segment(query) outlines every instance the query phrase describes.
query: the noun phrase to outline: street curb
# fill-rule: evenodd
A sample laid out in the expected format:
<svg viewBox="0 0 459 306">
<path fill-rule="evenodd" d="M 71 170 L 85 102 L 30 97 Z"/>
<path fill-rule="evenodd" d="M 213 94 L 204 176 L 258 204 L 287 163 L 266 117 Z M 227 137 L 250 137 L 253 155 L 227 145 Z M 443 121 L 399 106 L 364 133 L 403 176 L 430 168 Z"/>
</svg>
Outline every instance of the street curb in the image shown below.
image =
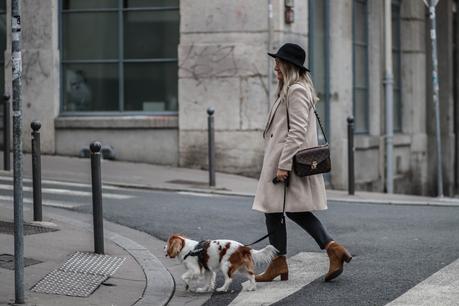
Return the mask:
<svg viewBox="0 0 459 306">
<path fill-rule="evenodd" d="M 124 236 L 108 230 L 104 230 L 104 234 L 105 238 L 110 240 L 125 250 L 135 259 L 142 269 L 146 278 L 146 285 L 142 297 L 132 305 L 139 306 L 162 306 L 167 305 L 174 295 L 175 289 L 175 282 L 171 274 L 164 266 L 157 257 L 152 254 L 148 249 L 134 241 Z M 50 217 L 55 218 L 78 227 L 87 228 L 91 228 L 91 224 L 66 217 L 62 215 L 53 213 Z M 104 220 L 104 223 L 111 223 L 108 221 Z M 128 229 L 136 231 L 135 229 L 130 228 Z"/>
<path fill-rule="evenodd" d="M 459 201 L 453 202 L 448 203 L 447 201 L 441 202 L 443 201 L 410 201 L 400 200 L 396 201 L 390 200 L 379 200 L 357 199 L 333 198 L 328 198 L 328 202 L 340 203 L 353 204 L 359 204 L 382 205 L 406 206 L 420 206 L 443 207 L 459 207 Z"/>
<path fill-rule="evenodd" d="M 378 200 L 372 199 L 350 198 L 347 195 L 346 198 L 339 198 L 331 196 L 328 196 L 328 202 L 335 203 L 358 204 L 383 205 L 408 206 L 424 206 L 447 207 L 459 207 L 459 199 L 444 198 L 439 200 L 436 198 L 432 198 L 432 200 L 426 201 L 420 201 L 412 200 L 414 201 L 400 200 Z M 129 183 L 125 183 L 103 180 L 103 185 L 108 185 L 123 188 L 127 188 L 158 191 L 173 192 L 185 192 L 205 194 L 225 196 L 254 197 L 255 193 L 243 193 L 223 190 L 216 188 L 205 189 L 181 187 L 155 186 L 142 184 Z M 9 172 L 4 170 L 0 170 L 0 175 L 7 174 L 8 177 L 13 175 Z M 74 181 L 61 180 L 59 181 L 76 182 L 78 181 Z M 60 180 L 57 178 L 53 178 L 50 180 Z M 69 207 L 61 207 L 65 209 Z"/>
<path fill-rule="evenodd" d="M 127 188 L 149 190 L 161 191 L 176 192 L 188 192 L 218 195 L 229 196 L 252 197 L 256 195 L 252 193 L 242 193 L 230 191 L 225 191 L 217 188 L 213 189 L 200 189 L 196 188 L 176 187 L 157 186 L 138 184 L 128 183 L 124 183 L 108 181 L 103 181 L 103 184 L 123 188 Z"/>
<path fill-rule="evenodd" d="M 327 197 L 328 202 L 338 203 L 355 204 L 387 205 L 412 206 L 427 206 L 450 207 L 459 207 L 459 199 L 428 201 L 384 200 L 365 199 L 353 198 L 345 198 Z M 212 189 L 180 188 L 168 187 L 162 186 L 162 187 L 138 184 L 124 183 L 105 181 L 102 183 L 105 184 L 122 188 L 128 188 L 159 191 L 176 192 L 191 192 L 196 193 L 229 196 L 250 197 L 254 197 L 256 194 L 248 193 L 242 193 Z"/>
</svg>

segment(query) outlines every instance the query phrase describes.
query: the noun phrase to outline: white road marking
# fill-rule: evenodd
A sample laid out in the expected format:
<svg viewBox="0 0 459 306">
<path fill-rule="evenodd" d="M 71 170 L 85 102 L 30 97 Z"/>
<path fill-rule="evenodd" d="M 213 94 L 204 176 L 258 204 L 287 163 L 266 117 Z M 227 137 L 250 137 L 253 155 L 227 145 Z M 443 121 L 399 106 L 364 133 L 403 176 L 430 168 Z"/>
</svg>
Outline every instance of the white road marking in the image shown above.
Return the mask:
<svg viewBox="0 0 459 306">
<path fill-rule="evenodd" d="M 92 192 L 63 189 L 51 188 L 42 188 L 42 193 L 57 194 L 63 195 L 80 196 L 92 196 Z M 129 195 L 116 194 L 108 193 L 103 193 L 103 198 L 107 198 L 123 200 L 133 198 L 133 196 Z M 12 185 L 0 184 L 0 189 L 7 190 L 13 190 L 13 186 Z M 33 191 L 32 187 L 23 186 L 23 191 Z"/>
<path fill-rule="evenodd" d="M 212 194 L 206 193 L 192 192 L 182 191 L 178 191 L 177 194 L 184 195 L 188 195 L 202 197 L 221 197 L 221 195 Z"/>
<path fill-rule="evenodd" d="M 454 261 L 454 262 L 438 271 L 431 276 L 420 283 L 387 305 L 395 306 L 396 305 L 429 305 L 459 305 L 459 280 L 458 276 L 459 272 L 459 260 Z"/>
<path fill-rule="evenodd" d="M 58 201 L 44 200 L 43 202 L 42 200 L 42 205 L 46 206 L 62 208 L 76 208 L 82 206 L 86 205 L 85 204 L 81 204 L 68 202 L 64 201 Z M 12 196 L 6 196 L 0 195 L 0 201 L 5 201 L 13 203 L 14 199 Z M 23 203 L 33 204 L 33 200 L 28 198 L 23 198 Z"/>
<path fill-rule="evenodd" d="M 289 271 L 289 281 L 275 281 L 267 283 L 257 283 L 257 287 L 256 291 L 247 292 L 242 290 L 239 294 L 229 305 L 236 306 L 249 306 L 270 305 L 294 293 L 313 281 L 322 276 L 327 272 L 328 264 L 328 257 L 323 253 L 302 252 L 288 259 Z"/>
<path fill-rule="evenodd" d="M 47 180 L 46 180 L 42 180 L 42 184 L 50 184 L 63 186 L 76 187 L 90 188 L 93 187 L 89 184 L 72 182 L 63 181 Z M 115 186 L 107 185 L 103 185 L 103 189 L 112 190 L 121 190 L 122 188 Z M 13 177 L 7 176 L 0 176 L 0 180 L 11 181 L 13 181 Z M 23 178 L 24 183 L 25 182 L 32 182 L 32 179 L 28 178 Z"/>
</svg>

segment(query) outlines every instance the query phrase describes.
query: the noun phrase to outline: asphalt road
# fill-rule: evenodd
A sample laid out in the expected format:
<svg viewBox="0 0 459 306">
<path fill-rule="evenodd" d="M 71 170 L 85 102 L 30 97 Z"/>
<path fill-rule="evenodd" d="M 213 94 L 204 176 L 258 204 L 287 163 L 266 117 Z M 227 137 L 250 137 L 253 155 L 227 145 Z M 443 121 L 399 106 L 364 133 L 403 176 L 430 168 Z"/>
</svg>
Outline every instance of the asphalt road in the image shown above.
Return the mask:
<svg viewBox="0 0 459 306">
<path fill-rule="evenodd" d="M 299 291 L 280 301 L 275 305 L 383 305 L 393 300 L 429 276 L 459 257 L 459 208 L 447 207 L 403 206 L 351 204 L 331 204 L 329 210 L 317 214 L 335 239 L 346 246 L 354 256 L 353 261 L 347 266 L 343 275 L 331 283 L 324 283 L 320 277 Z M 181 233 L 196 240 L 205 239 L 233 239 L 247 244 L 265 234 L 264 215 L 251 210 L 252 199 L 241 197 L 206 196 L 165 192 L 124 189 L 109 192 L 131 196 L 127 199 L 104 198 L 104 214 L 107 219 L 145 232 L 164 240 L 172 233 Z M 296 225 L 288 222 L 288 257 L 304 251 L 320 252 L 315 242 Z M 76 210 L 87 213 L 91 212 L 90 197 L 82 196 L 49 194 L 44 197 L 51 200 L 73 202 L 80 205 Z M 241 279 L 237 279 L 230 288 L 235 292 L 213 295 L 206 305 L 226 305 L 232 301 L 241 289 Z M 71 190 L 90 191 L 86 186 L 71 186 Z M 0 196 L 11 196 L 11 191 L 0 189 Z M 44 184 L 47 188 L 65 188 L 61 185 Z M 255 248 L 264 246 L 266 242 L 261 242 Z M 31 192 L 26 192 L 25 197 L 31 198 Z M 222 278 L 218 277 L 217 285 L 221 284 Z"/>
</svg>

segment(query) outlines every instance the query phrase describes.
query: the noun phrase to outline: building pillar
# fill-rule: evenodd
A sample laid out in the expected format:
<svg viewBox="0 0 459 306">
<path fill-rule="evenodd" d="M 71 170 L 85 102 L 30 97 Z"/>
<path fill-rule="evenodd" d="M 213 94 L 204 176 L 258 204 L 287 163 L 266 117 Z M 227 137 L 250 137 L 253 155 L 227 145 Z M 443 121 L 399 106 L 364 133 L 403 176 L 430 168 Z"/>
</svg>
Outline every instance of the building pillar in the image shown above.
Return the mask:
<svg viewBox="0 0 459 306">
<path fill-rule="evenodd" d="M 426 114 L 433 114 L 433 104 L 426 105 L 426 101 L 425 86 L 426 82 L 431 82 L 431 78 L 426 76 L 426 61 L 431 59 L 426 57 L 426 45 L 430 44 L 430 40 L 426 40 L 426 25 L 425 6 L 422 1 L 401 1 L 401 49 L 402 53 L 401 58 L 402 92 L 402 126 L 404 134 L 408 134 L 411 138 L 410 145 L 409 163 L 410 171 L 410 190 L 405 191 L 410 193 L 427 195 L 427 183 L 429 179 L 428 171 L 426 118 Z"/>
<path fill-rule="evenodd" d="M 58 36 L 58 0 L 43 0 L 39 1 L 29 0 L 22 0 L 22 55 L 23 65 L 22 69 L 23 89 L 23 123 L 25 127 L 29 127 L 31 121 L 38 120 L 42 123 L 41 134 L 41 147 L 43 153 L 53 154 L 55 150 L 55 134 L 54 121 L 59 112 L 59 63 Z M 5 76 L 6 92 L 11 92 L 11 64 L 10 60 L 5 60 Z M 30 129 L 24 128 L 23 133 L 24 141 L 24 151 L 31 151 L 31 137 Z M 7 44 L 6 59 L 11 58 L 11 36 L 7 34 Z M 10 9 L 11 1 L 7 1 L 7 23 L 8 33 L 10 33 Z"/>
<path fill-rule="evenodd" d="M 332 67 L 332 72 L 330 75 L 330 130 L 331 158 L 334 163 L 331 178 L 331 185 L 337 189 L 343 189 L 347 188 L 347 141 L 346 128 L 347 124 L 346 119 L 348 116 L 353 114 L 352 97 L 353 80 L 352 71 L 352 0 L 331 0 L 330 9 L 330 67 Z"/>
<path fill-rule="evenodd" d="M 444 193 L 448 196 L 453 195 L 454 189 L 455 165 L 455 144 L 454 121 L 453 79 L 453 43 L 452 39 L 453 35 L 453 4 L 452 0 L 439 1 L 436 8 L 437 34 L 437 42 L 439 58 L 438 63 L 439 86 L 440 120 L 442 143 L 443 169 Z M 435 139 L 435 121 L 432 98 L 432 87 L 431 80 L 432 72 L 430 38 L 430 23 L 426 21 L 427 35 L 428 56 L 427 65 L 427 104 L 426 109 L 428 114 L 426 118 L 428 133 L 428 146 L 430 182 L 429 183 L 431 194 L 436 194 L 436 162 Z"/>
</svg>

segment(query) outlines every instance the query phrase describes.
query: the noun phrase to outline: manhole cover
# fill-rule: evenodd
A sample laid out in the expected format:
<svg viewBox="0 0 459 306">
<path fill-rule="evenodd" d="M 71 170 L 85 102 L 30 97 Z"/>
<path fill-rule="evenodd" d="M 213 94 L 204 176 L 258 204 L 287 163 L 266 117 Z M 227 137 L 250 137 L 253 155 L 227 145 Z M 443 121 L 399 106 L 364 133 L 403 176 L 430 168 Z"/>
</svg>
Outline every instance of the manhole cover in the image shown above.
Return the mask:
<svg viewBox="0 0 459 306">
<path fill-rule="evenodd" d="M 13 270 L 15 269 L 14 264 L 14 256 L 10 254 L 0 254 L 0 267 L 6 269 Z M 24 258 L 24 265 L 25 267 L 36 264 L 41 263 L 41 261 L 29 258 Z"/>
<path fill-rule="evenodd" d="M 34 286 L 31 290 L 38 293 L 42 293 L 63 295 L 81 297 L 87 297 L 99 287 L 102 282 L 115 273 L 124 262 L 125 258 L 113 256 L 96 254 L 92 253 L 77 252 L 60 267 L 54 270 L 48 274 Z"/>
<path fill-rule="evenodd" d="M 24 224 L 24 235 L 29 235 L 43 233 L 56 231 L 59 229 L 53 228 L 40 226 L 27 224 Z M 7 234 L 14 234 L 14 224 L 15 223 L 11 222 L 0 221 L 0 233 Z"/>
</svg>

